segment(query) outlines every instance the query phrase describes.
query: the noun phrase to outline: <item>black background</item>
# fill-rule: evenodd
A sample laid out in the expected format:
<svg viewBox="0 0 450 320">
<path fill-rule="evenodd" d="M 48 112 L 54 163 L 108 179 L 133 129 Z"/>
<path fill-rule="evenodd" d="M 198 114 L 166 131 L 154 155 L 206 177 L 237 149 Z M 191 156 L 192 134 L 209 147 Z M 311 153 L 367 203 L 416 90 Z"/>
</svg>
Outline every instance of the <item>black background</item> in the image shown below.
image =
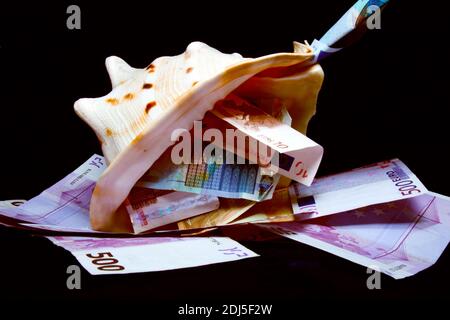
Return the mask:
<svg viewBox="0 0 450 320">
<path fill-rule="evenodd" d="M 0 199 L 31 198 L 70 172 L 100 148 L 95 135 L 73 112 L 73 102 L 79 98 L 103 96 L 111 90 L 103 59 L 111 55 L 120 56 L 134 67 L 144 67 L 158 56 L 180 54 L 191 41 L 202 41 L 224 52 L 237 52 L 249 57 L 283 51 L 292 51 L 292 42 L 319 38 L 355 1 L 260 1 L 158 2 L 150 0 L 143 2 L 73 2 L 0 4 L 0 116 L 1 184 Z M 430 190 L 450 196 L 449 142 L 447 110 L 449 106 L 449 20 L 439 1 L 429 1 L 420 6 L 408 1 L 393 1 L 381 14 L 381 30 L 371 30 L 358 42 L 322 63 L 326 78 L 318 102 L 316 115 L 310 123 L 308 135 L 326 149 L 319 175 L 337 172 L 383 160 L 398 157 L 410 167 Z M 243 241 L 245 245 L 262 256 L 256 259 L 183 270 L 122 276 L 91 276 L 83 270 L 81 291 L 66 290 L 66 267 L 77 262 L 69 253 L 52 245 L 48 240 L 3 228 L 0 232 L 1 294 L 10 299 L 111 299 L 152 301 L 156 300 L 197 301 L 298 301 L 318 298 L 341 299 L 409 299 L 448 298 L 450 294 L 450 251 L 445 251 L 435 266 L 411 278 L 396 281 L 383 275 L 381 291 L 369 291 L 366 286 L 366 269 L 325 252 L 283 239 L 266 242 Z M 68 30 L 66 9 L 69 4 L 78 4 L 81 9 L 81 30 Z"/>
</svg>

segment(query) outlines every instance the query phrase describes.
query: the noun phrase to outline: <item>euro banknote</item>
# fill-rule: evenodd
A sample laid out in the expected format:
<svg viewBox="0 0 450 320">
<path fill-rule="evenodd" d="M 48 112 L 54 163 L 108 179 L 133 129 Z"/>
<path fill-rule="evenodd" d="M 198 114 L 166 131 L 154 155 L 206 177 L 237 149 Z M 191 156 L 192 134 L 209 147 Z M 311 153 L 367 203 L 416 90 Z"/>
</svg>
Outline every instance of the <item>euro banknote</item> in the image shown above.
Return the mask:
<svg viewBox="0 0 450 320">
<path fill-rule="evenodd" d="M 89 212 L 89 207 L 91 196 L 97 180 L 106 167 L 104 157 L 97 155 L 93 155 L 82 165 L 60 181 L 20 206 L 16 207 L 0 207 L 0 214 L 16 221 L 22 226 L 54 231 L 92 233 L 98 233 L 90 227 Z M 219 206 L 218 197 L 193 194 L 180 194 L 173 192 L 159 201 L 159 197 L 154 197 L 155 193 L 151 190 L 144 191 L 150 194 L 147 198 L 153 197 L 153 201 L 142 201 L 142 197 L 147 197 L 141 194 L 127 200 L 128 208 L 121 208 L 120 215 L 121 220 L 115 227 L 115 232 L 132 233 L 129 215 L 130 213 L 135 222 L 139 217 L 148 224 L 136 225 L 139 231 L 148 226 L 156 227 L 167 221 L 177 221 L 187 218 L 190 214 L 194 215 L 213 210 Z M 166 197 L 174 197 L 173 193 L 178 200 L 182 199 L 182 205 L 174 206 L 166 201 Z M 137 190 L 132 190 L 131 195 L 140 192 Z"/>
<path fill-rule="evenodd" d="M 227 225 L 228 224 L 235 220 L 249 210 L 255 205 L 255 202 L 244 199 L 234 199 L 220 198 L 220 207 L 216 210 L 193 217 L 183 220 L 178 222 L 178 228 L 182 230 L 204 228 Z M 274 196 L 277 192 L 275 190 Z M 266 202 L 260 202 L 263 203 L 268 203 Z"/>
<path fill-rule="evenodd" d="M 288 124 L 281 121 L 263 111 L 238 97 L 231 96 L 226 100 L 219 101 L 211 111 L 211 113 L 221 120 L 237 130 L 236 136 L 244 135 L 249 137 L 248 145 L 241 146 L 232 144 L 225 144 L 224 148 L 229 151 L 248 158 L 254 162 L 266 165 L 272 170 L 277 173 L 301 183 L 307 185 L 311 184 L 317 171 L 323 155 L 323 148 L 319 145 L 301 133 L 294 129 Z"/>
<path fill-rule="evenodd" d="M 257 254 L 231 239 L 226 237 L 165 237 L 99 238 L 73 237 L 59 236 L 61 237 L 48 237 L 54 244 L 68 250 L 90 274 L 96 275 L 113 274 L 121 274 L 168 270 L 220 263 L 239 260 L 258 256 Z"/>
<path fill-rule="evenodd" d="M 295 216 L 292 211 L 291 203 L 288 188 L 282 188 L 276 190 L 273 195 L 272 199 L 268 201 L 257 203 L 243 214 L 229 224 L 259 223 L 271 223 L 295 221 Z"/>
<path fill-rule="evenodd" d="M 273 170 L 260 165 L 257 161 L 250 161 L 248 155 L 248 149 L 244 152 L 239 153 L 233 146 L 241 146 L 240 142 L 235 143 L 235 137 L 229 138 L 228 131 L 243 135 L 248 147 L 250 144 L 249 137 L 218 117 L 209 112 L 204 117 L 200 124 L 195 123 L 193 128 L 189 133 L 191 149 L 195 152 L 188 152 L 187 159 L 183 158 L 183 163 L 178 163 L 172 159 L 174 147 L 169 148 L 156 162 L 137 184 L 138 186 L 165 190 L 173 190 L 203 194 L 208 194 L 233 199 L 245 199 L 255 201 L 269 200 L 280 178 Z M 269 122 L 275 118 L 286 126 L 291 127 L 292 119 L 287 110 L 281 103 L 271 101 L 261 104 L 268 113 L 261 111 L 260 117 L 266 117 Z M 220 133 L 221 137 L 215 137 L 208 146 L 202 139 L 208 135 L 208 130 L 213 130 Z M 207 156 L 207 149 L 214 145 L 214 153 Z M 237 100 L 244 101 L 237 97 L 228 97 L 227 101 Z"/>
<path fill-rule="evenodd" d="M 389 2 L 389 0 L 359 0 L 326 32 L 319 40 L 315 39 L 311 45 L 314 51 L 314 58 L 310 61 L 306 63 L 306 65 L 316 63 L 338 51 L 339 51 L 343 48 L 347 47 L 360 38 L 362 33 L 369 28 L 368 25 L 368 20 L 379 14 Z M 380 20 L 379 15 L 376 19 Z"/>
<path fill-rule="evenodd" d="M 0 201 L 0 208 L 14 208 L 18 207 L 26 202 L 26 200 L 20 199 L 15 199 L 13 200 L 6 200 Z"/>
<path fill-rule="evenodd" d="M 292 208 L 297 220 L 304 220 L 346 211 L 374 204 L 394 201 L 419 196 L 427 192 L 426 188 L 417 177 L 403 162 L 398 159 L 388 160 L 360 168 L 316 179 L 310 187 L 306 187 L 294 182 L 289 188 L 292 204 Z"/>
<path fill-rule="evenodd" d="M 306 221 L 275 224 L 259 224 L 259 226 L 283 236 L 328 252 L 359 264 L 384 273 L 397 279 L 411 276 L 429 267 L 435 263 L 445 249 L 450 240 L 450 198 L 437 194 L 428 192 L 416 197 L 374 205 L 367 207 Z"/>
<path fill-rule="evenodd" d="M 155 190 L 144 188 L 134 188 L 125 203 L 125 206 L 130 216 L 134 232 L 139 233 L 172 223 L 204 213 L 218 209 L 220 205 L 218 198 L 213 196 L 195 194 L 184 192 L 176 192 Z"/>
<path fill-rule="evenodd" d="M 232 220 L 228 220 L 226 224 L 259 223 L 268 223 L 306 220 L 368 206 L 379 203 L 389 202 L 417 196 L 428 191 L 417 177 L 404 163 L 397 159 L 393 159 L 366 166 L 337 174 L 316 178 L 312 185 L 308 187 L 295 182 L 288 188 L 280 188 L 275 191 L 270 201 L 257 203 L 240 214 Z M 206 226 L 215 226 L 220 225 L 220 219 L 209 213 L 189 219 L 188 223 L 180 221 L 179 226 L 191 225 L 201 227 L 203 222 Z"/>
<path fill-rule="evenodd" d="M 389 202 L 417 196 L 427 192 L 427 190 L 417 177 L 404 163 L 397 159 L 392 159 L 337 174 L 316 178 L 311 186 L 307 187 L 295 182 L 288 188 L 277 189 L 273 195 L 271 201 L 258 203 L 234 220 L 232 224 L 247 223 L 267 223 L 276 222 L 299 221 L 315 218 L 364 207 L 375 204 Z"/>
<path fill-rule="evenodd" d="M 17 199 L 15 200 L 6 200 L 0 201 L 0 209 L 14 208 L 19 206 L 26 202 L 26 200 L 21 200 Z M 3 216 L 0 211 L 0 225 L 2 225 L 8 227 L 18 228 L 19 226 L 15 220 L 4 216 Z"/>
<path fill-rule="evenodd" d="M 138 181 L 137 186 L 162 190 L 172 190 L 229 198 L 240 198 L 255 201 L 261 201 L 265 199 L 270 199 L 279 179 L 279 175 L 268 169 L 262 167 L 257 164 L 247 163 L 238 163 L 238 160 L 233 160 L 234 164 L 228 164 L 221 160 L 219 161 L 213 156 L 208 158 L 206 162 L 198 164 L 175 164 L 171 159 L 171 150 L 169 149 L 163 155 L 147 173 Z M 224 157 L 231 153 L 226 151 Z M 231 155 L 234 159 L 236 155 Z"/>
</svg>

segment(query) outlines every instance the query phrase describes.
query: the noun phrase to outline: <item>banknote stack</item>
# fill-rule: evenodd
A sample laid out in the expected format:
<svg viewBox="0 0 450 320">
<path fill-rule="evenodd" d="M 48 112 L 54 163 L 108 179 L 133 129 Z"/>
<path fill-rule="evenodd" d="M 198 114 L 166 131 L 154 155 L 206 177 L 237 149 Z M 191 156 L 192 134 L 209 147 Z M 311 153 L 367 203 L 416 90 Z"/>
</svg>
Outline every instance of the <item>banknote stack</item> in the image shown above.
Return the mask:
<svg viewBox="0 0 450 320">
<path fill-rule="evenodd" d="M 120 139 L 102 155 L 94 155 L 63 179 L 30 200 L 0 201 L 0 224 L 45 235 L 55 244 L 71 252 L 91 274 L 118 274 L 175 269 L 250 258 L 258 255 L 226 235 L 231 228 L 240 228 L 244 234 L 250 225 L 254 227 L 248 238 L 265 240 L 265 235 L 282 236 L 321 249 L 359 264 L 379 270 L 395 278 L 411 276 L 435 263 L 450 241 L 450 198 L 430 192 L 401 160 L 394 159 L 323 177 L 316 177 L 323 151 L 322 147 L 295 129 L 293 123 L 299 115 L 290 114 L 289 108 L 273 99 L 258 101 L 259 107 L 237 95 L 231 94 L 215 103 L 214 109 L 205 114 L 200 125 L 196 121 L 190 133 L 195 139 L 188 144 L 194 151 L 185 162 L 174 161 L 177 145 L 169 146 L 156 155 L 152 155 L 158 147 L 143 152 L 157 159 L 132 188 L 114 214 L 114 224 L 104 228 L 93 227 L 93 199 L 105 190 L 120 190 L 126 179 L 115 173 L 121 180 L 118 189 L 99 188 L 102 177 L 114 170 L 109 162 L 119 149 Z M 362 13 L 372 2 L 359 0 L 322 39 L 313 42 L 314 56 L 303 68 L 338 50 L 335 46 L 350 35 L 368 16 Z M 245 144 L 221 143 L 215 139 L 208 144 L 194 137 L 204 137 L 211 128 L 225 137 L 230 130 L 237 136 L 244 137 Z M 113 85 L 142 76 L 138 71 L 121 62 L 121 67 L 110 73 Z M 111 198 L 95 209 L 106 210 L 108 201 L 115 202 L 117 193 L 110 192 Z M 124 95 L 124 105 L 137 98 L 131 92 Z M 116 127 L 104 132 L 109 139 L 119 131 Z M 109 98 L 107 103 L 118 108 L 119 101 Z M 252 144 L 264 148 L 264 153 L 251 149 Z M 89 99 L 90 107 L 98 107 L 96 99 Z M 212 151 L 205 160 L 202 156 L 208 147 Z M 138 134 L 131 144 L 138 144 L 140 139 Z M 146 82 L 141 88 L 148 89 L 153 86 Z M 353 24 L 347 25 L 348 18 L 354 18 Z M 130 162 L 126 166 L 137 167 L 136 163 Z M 382 6 L 388 1 L 378 1 Z"/>
</svg>

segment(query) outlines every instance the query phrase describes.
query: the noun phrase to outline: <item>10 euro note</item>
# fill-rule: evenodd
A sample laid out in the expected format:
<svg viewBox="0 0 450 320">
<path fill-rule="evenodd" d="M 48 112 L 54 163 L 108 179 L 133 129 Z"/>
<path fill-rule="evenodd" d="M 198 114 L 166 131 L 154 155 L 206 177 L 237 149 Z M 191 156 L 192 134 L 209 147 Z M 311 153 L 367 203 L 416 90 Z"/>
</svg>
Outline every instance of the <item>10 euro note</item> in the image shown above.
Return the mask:
<svg viewBox="0 0 450 320">
<path fill-rule="evenodd" d="M 142 187 L 163 190 L 174 190 L 218 197 L 245 199 L 255 201 L 261 201 L 265 199 L 270 199 L 280 177 L 269 169 L 261 167 L 258 164 L 246 163 L 230 152 L 225 151 L 225 156 L 220 155 L 220 157 L 212 156 L 208 158 L 205 162 L 197 164 L 176 164 L 171 160 L 172 152 L 170 147 L 158 160 L 146 174 L 138 181 L 137 186 Z M 222 160 L 228 158 L 234 158 L 233 163 L 229 164 Z"/>
<path fill-rule="evenodd" d="M 224 122 L 229 127 L 236 129 L 236 136 L 244 136 L 249 138 L 248 144 L 240 144 L 226 143 L 223 147 L 228 151 L 233 152 L 250 160 L 251 162 L 263 164 L 275 172 L 281 175 L 306 185 L 311 184 L 317 171 L 323 155 L 323 148 L 312 140 L 290 126 L 287 122 L 274 117 L 257 107 L 237 97 L 231 97 L 227 100 L 220 100 L 211 111 L 211 114 L 218 119 L 213 119 L 208 114 L 204 117 L 209 121 Z"/>
</svg>

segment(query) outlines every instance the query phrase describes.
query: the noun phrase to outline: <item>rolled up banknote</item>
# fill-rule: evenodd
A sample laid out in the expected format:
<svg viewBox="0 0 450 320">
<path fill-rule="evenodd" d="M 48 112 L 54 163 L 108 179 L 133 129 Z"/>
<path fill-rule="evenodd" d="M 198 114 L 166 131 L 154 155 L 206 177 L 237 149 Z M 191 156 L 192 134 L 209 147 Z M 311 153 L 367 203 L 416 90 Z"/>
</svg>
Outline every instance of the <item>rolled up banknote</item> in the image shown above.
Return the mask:
<svg viewBox="0 0 450 320">
<path fill-rule="evenodd" d="M 257 225 L 283 236 L 328 252 L 386 274 L 398 279 L 410 276 L 433 265 L 442 253 L 450 241 L 450 198 L 432 193 L 423 193 L 419 196 L 370 206 L 308 221 L 285 223 L 275 225 L 263 224 Z"/>
<path fill-rule="evenodd" d="M 336 52 L 350 45 L 358 39 L 368 29 L 368 20 L 375 15 L 379 14 L 384 7 L 388 4 L 389 0 L 358 0 L 319 40 L 315 39 L 311 45 L 314 51 L 314 56 L 312 60 L 304 64 L 306 65 L 316 63 Z M 374 17 L 378 19 L 380 17 Z"/>
<path fill-rule="evenodd" d="M 184 238 L 162 237 L 130 238 L 101 238 L 67 237 L 48 237 L 53 243 L 71 252 L 79 262 L 92 275 L 111 274 L 122 274 L 142 272 L 159 271 L 185 268 L 244 259 L 258 256 L 258 255 L 230 238 L 224 237 L 196 237 Z"/>
<path fill-rule="evenodd" d="M 297 183 L 292 184 L 289 188 L 292 204 L 293 212 L 296 216 L 296 220 L 304 220 L 346 211 L 374 204 L 394 201 L 421 195 L 427 191 L 426 187 L 422 184 L 415 174 L 401 161 L 397 159 L 393 159 L 345 172 L 316 179 L 314 183 L 309 187 L 305 187 Z"/>
</svg>

